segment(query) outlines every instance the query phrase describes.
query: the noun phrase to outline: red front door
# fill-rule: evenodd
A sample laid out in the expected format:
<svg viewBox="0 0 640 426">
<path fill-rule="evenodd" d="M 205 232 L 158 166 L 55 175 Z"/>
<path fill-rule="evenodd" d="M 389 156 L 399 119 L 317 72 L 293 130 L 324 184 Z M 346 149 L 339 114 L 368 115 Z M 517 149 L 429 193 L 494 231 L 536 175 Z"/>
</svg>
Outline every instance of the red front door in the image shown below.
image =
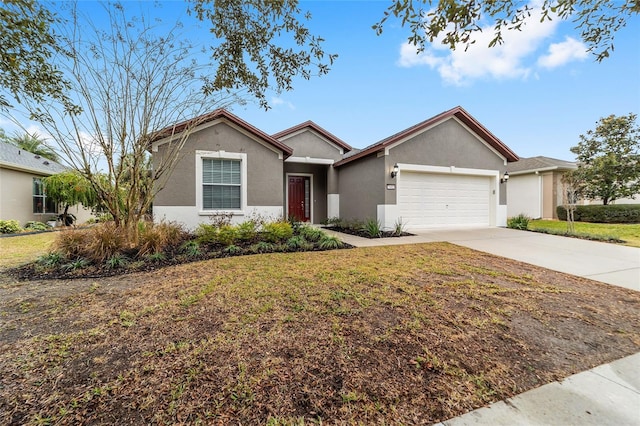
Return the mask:
<svg viewBox="0 0 640 426">
<path fill-rule="evenodd" d="M 311 218 L 310 182 L 310 177 L 306 176 L 288 176 L 288 217 L 298 221 L 309 222 Z"/>
</svg>

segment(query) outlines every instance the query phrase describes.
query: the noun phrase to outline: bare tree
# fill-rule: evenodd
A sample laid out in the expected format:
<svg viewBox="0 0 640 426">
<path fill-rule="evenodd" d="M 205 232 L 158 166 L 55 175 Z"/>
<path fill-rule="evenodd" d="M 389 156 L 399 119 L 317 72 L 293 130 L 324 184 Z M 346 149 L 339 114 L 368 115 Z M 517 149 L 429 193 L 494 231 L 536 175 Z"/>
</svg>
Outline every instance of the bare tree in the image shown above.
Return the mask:
<svg viewBox="0 0 640 426">
<path fill-rule="evenodd" d="M 563 204 L 566 210 L 567 218 L 566 217 L 567 227 L 567 233 L 571 234 L 575 232 L 575 223 L 574 216 L 577 204 L 581 196 L 583 189 L 583 184 L 579 175 L 572 171 L 564 173 L 561 179 L 563 195 Z"/>
<path fill-rule="evenodd" d="M 60 103 L 24 102 L 32 118 L 39 122 L 58 144 L 64 160 L 90 182 L 96 192 L 99 204 L 113 216 L 117 226 L 128 228 L 134 242 L 137 236 L 137 223 L 149 209 L 155 195 L 164 185 L 171 171 L 179 159 L 180 151 L 190 134 L 202 122 L 192 118 L 239 100 L 238 94 L 226 90 L 205 94 L 202 89 L 204 82 L 203 77 L 210 69 L 210 64 L 200 62 L 198 52 L 181 34 L 181 26 L 177 24 L 168 29 L 143 17 L 130 17 L 121 5 L 104 5 L 105 20 L 102 16 L 99 26 L 73 8 L 69 34 L 65 34 L 66 48 L 71 54 L 70 60 L 59 65 L 70 85 L 69 94 L 78 108 L 72 108 Z M 175 134 L 167 145 L 168 154 L 150 171 L 149 143 L 154 134 L 174 123 L 181 123 L 180 132 Z"/>
</svg>

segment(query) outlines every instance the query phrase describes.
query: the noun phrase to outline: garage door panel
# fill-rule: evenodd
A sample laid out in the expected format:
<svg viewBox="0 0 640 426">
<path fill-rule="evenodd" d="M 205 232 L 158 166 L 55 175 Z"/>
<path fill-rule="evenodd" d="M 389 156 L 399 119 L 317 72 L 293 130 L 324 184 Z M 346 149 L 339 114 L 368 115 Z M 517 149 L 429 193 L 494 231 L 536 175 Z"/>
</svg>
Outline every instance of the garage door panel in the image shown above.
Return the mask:
<svg viewBox="0 0 640 426">
<path fill-rule="evenodd" d="M 490 210 L 490 178 L 485 176 L 457 175 L 447 175 L 424 173 L 403 172 L 398 187 L 398 201 L 400 213 L 403 221 L 410 227 L 427 227 L 469 225 L 488 226 Z"/>
</svg>

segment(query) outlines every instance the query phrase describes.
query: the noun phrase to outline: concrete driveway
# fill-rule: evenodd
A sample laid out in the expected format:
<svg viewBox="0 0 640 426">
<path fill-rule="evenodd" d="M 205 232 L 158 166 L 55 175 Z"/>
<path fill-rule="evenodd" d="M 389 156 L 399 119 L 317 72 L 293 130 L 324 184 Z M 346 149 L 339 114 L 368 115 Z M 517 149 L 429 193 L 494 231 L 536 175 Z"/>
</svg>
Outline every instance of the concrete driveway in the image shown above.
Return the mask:
<svg viewBox="0 0 640 426">
<path fill-rule="evenodd" d="M 481 228 L 483 229 L 416 231 L 411 232 L 424 239 L 434 241 L 446 241 L 481 251 L 540 266 L 550 269 L 640 291 L 640 248 L 629 247 L 613 244 L 503 228 Z"/>
</svg>

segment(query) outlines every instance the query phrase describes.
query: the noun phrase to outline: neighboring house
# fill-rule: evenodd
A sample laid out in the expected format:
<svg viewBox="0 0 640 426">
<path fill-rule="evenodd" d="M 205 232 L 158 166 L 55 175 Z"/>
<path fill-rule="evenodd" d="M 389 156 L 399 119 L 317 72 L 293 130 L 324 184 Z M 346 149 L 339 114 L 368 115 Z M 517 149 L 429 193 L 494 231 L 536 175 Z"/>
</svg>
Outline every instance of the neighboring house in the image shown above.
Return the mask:
<svg viewBox="0 0 640 426">
<path fill-rule="evenodd" d="M 190 229 L 218 214 L 232 214 L 234 222 L 240 222 L 256 215 L 271 217 L 293 217 L 314 223 L 333 217 L 348 219 L 377 219 L 388 229 L 400 220 L 410 228 L 423 228 L 449 226 L 505 226 L 507 214 L 505 184 L 501 183 L 508 162 L 518 161 L 517 155 L 463 109 L 456 107 L 361 150 L 357 150 L 314 123 L 309 121 L 270 136 L 225 110 L 218 110 L 196 119 L 201 123 L 187 139 L 177 165 L 165 186 L 154 199 L 154 218 L 182 222 Z M 170 138 L 159 136 L 152 141 L 151 149 L 155 165 L 162 160 Z M 185 127 L 183 123 L 171 128 Z"/>
<path fill-rule="evenodd" d="M 576 163 L 542 156 L 527 158 L 522 158 L 518 161 L 508 165 L 509 179 L 507 187 L 508 208 L 507 213 L 510 218 L 519 214 L 524 214 L 532 218 L 557 219 L 556 207 L 563 204 L 563 192 L 562 175 L 566 172 L 577 168 Z"/>
<path fill-rule="evenodd" d="M 38 221 L 45 222 L 58 214 L 58 206 L 47 197 L 42 184 L 42 178 L 67 170 L 64 166 L 56 162 L 26 151 L 11 144 L 0 142 L 0 220 L 18 220 L 23 227 L 28 221 Z M 80 206 L 73 206 L 68 212 L 75 214 L 79 222 L 86 221 L 90 216 L 90 212 Z"/>
</svg>

